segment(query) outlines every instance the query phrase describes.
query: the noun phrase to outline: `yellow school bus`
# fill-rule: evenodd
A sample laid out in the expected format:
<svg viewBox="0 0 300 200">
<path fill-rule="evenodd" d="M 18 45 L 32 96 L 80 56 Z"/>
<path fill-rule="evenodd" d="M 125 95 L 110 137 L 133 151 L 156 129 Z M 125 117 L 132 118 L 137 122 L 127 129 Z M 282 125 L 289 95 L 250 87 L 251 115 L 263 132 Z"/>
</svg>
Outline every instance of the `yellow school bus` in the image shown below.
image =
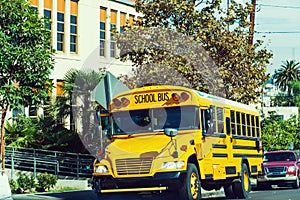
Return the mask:
<svg viewBox="0 0 300 200">
<path fill-rule="evenodd" d="M 201 199 L 201 187 L 206 190 L 220 189 L 224 188 L 226 198 L 246 198 L 251 189 L 250 177 L 255 177 L 262 172 L 262 150 L 260 133 L 259 112 L 250 106 L 208 94 L 184 87 L 158 85 L 160 86 L 147 86 L 124 92 L 114 97 L 110 105 L 110 114 L 113 120 L 111 143 L 106 147 L 105 152 L 101 160 L 96 160 L 94 164 L 93 181 L 93 189 L 98 195 L 99 199 L 106 199 L 112 196 L 134 192 L 153 192 L 169 194 L 177 193 L 176 199 L 189 200 L 196 200 Z"/>
</svg>

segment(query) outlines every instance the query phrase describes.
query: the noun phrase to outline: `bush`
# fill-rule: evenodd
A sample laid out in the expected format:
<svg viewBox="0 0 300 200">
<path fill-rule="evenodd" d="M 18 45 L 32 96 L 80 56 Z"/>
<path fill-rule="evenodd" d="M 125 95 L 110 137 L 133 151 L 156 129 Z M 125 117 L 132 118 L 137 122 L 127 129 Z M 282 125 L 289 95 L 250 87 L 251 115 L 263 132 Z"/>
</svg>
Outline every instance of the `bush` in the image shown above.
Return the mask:
<svg viewBox="0 0 300 200">
<path fill-rule="evenodd" d="M 20 192 L 23 192 L 27 190 L 32 191 L 32 189 L 36 187 L 36 184 L 35 179 L 31 174 L 30 176 L 25 174 L 19 173 L 18 180 L 17 178 L 17 183 L 19 187 Z"/>
<path fill-rule="evenodd" d="M 17 188 L 18 190 L 18 185 L 16 181 L 13 179 L 12 178 L 9 182 L 10 188 L 12 193 L 16 193 Z"/>
<path fill-rule="evenodd" d="M 41 174 L 37 176 L 38 184 L 38 190 L 41 191 L 45 191 L 46 189 L 49 190 L 49 189 L 54 187 L 56 185 L 57 181 L 57 177 L 55 175 L 49 174 Z"/>
</svg>

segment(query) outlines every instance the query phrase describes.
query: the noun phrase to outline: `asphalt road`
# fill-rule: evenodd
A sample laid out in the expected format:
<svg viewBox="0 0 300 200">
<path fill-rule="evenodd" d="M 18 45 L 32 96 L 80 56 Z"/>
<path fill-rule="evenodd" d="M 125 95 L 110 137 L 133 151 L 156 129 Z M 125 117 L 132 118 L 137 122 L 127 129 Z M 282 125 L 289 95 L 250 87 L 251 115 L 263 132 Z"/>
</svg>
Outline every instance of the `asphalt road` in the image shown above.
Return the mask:
<svg viewBox="0 0 300 200">
<path fill-rule="evenodd" d="M 16 200 L 72 200 L 97 200 L 96 196 L 93 191 L 76 191 L 74 192 L 55 193 L 33 194 L 21 194 L 13 195 L 13 199 Z M 299 200 L 300 194 L 300 189 L 294 190 L 296 189 L 282 188 L 277 188 L 275 189 L 268 190 L 262 191 L 252 191 L 250 194 L 249 199 L 254 200 Z M 138 198 L 136 197 L 129 198 L 125 197 L 126 199 L 135 200 L 146 200 L 163 199 L 158 196 L 157 197 L 146 195 L 143 196 Z M 209 200 L 222 200 L 227 199 L 222 195 L 218 195 L 213 197 L 208 198 L 204 198 L 202 199 Z M 114 199 L 116 200 L 120 200 L 120 198 L 116 198 Z M 171 199 L 175 200 L 174 199 L 176 200 L 176 197 Z"/>
</svg>

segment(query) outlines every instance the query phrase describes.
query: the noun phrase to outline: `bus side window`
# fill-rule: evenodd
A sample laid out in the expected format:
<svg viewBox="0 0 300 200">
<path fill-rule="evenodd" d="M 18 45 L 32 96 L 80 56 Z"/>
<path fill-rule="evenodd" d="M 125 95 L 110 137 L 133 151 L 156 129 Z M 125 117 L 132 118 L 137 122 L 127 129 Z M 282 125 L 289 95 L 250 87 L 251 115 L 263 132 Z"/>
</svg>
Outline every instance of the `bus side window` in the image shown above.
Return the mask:
<svg viewBox="0 0 300 200">
<path fill-rule="evenodd" d="M 202 124 L 203 133 L 206 133 L 204 134 L 208 133 L 208 130 L 210 126 L 210 122 L 211 118 L 209 111 L 210 110 L 201 110 L 201 114 Z"/>
<path fill-rule="evenodd" d="M 231 121 L 230 123 L 230 118 L 228 117 L 226 117 L 226 131 L 227 135 L 230 135 L 231 131 L 231 123 L 230 125 Z"/>
<path fill-rule="evenodd" d="M 216 108 L 214 106 L 210 106 L 209 113 L 209 120 L 208 118 L 207 122 L 208 127 L 207 134 L 212 134 L 217 132 L 217 123 Z"/>
<path fill-rule="evenodd" d="M 231 118 L 230 116 L 231 122 L 231 131 L 233 135 L 236 135 L 236 120 L 234 119 L 236 119 L 235 115 L 235 111 L 232 111 L 231 109 L 230 114 L 231 112 Z"/>
<path fill-rule="evenodd" d="M 217 109 L 217 121 L 218 127 L 217 125 L 218 129 L 218 133 L 224 133 L 224 109 L 219 107 Z"/>
</svg>

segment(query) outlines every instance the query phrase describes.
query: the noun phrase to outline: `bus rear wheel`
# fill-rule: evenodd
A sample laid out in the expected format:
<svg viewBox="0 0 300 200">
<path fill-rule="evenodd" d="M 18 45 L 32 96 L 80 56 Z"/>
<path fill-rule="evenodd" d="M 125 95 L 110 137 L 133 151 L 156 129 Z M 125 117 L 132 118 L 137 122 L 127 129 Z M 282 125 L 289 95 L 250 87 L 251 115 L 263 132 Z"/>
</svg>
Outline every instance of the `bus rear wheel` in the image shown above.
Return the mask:
<svg viewBox="0 0 300 200">
<path fill-rule="evenodd" d="M 228 184 L 230 185 L 225 185 L 224 188 L 224 192 L 227 200 L 228 199 L 235 199 L 236 197 L 236 196 L 233 190 L 232 184 Z"/>
<path fill-rule="evenodd" d="M 232 187 L 233 187 L 233 191 L 237 198 L 244 199 L 246 199 L 248 197 L 250 190 L 251 192 L 251 187 L 250 176 L 248 168 L 246 164 L 244 162 L 241 167 L 241 174 L 240 178 L 237 182 L 233 182 Z"/>
<path fill-rule="evenodd" d="M 195 165 L 191 163 L 189 163 L 187 167 L 187 173 L 183 181 L 183 186 L 179 191 L 179 195 L 181 200 L 200 200 L 201 196 L 201 185 L 199 173 Z"/>
</svg>

